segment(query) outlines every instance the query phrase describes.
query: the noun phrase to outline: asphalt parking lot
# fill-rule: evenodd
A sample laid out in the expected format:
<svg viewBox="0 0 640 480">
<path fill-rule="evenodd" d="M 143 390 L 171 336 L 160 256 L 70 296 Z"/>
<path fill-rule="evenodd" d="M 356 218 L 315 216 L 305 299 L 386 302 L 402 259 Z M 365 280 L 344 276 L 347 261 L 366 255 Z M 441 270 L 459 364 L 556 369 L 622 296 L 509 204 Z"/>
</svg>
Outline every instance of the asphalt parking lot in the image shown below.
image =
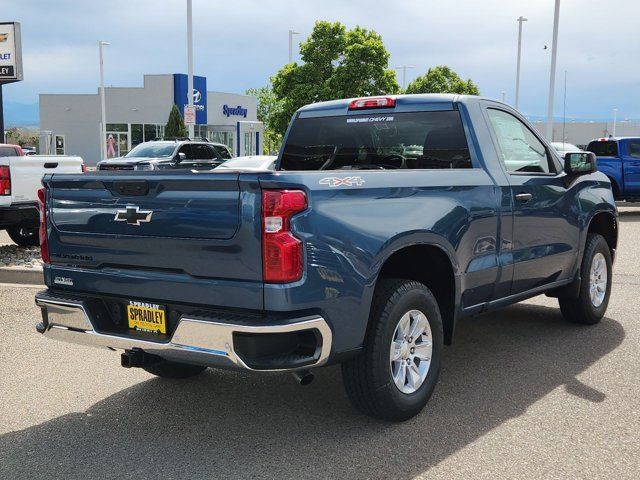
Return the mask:
<svg viewBox="0 0 640 480">
<path fill-rule="evenodd" d="M 536 478 L 640 478 L 640 326 L 638 322 L 640 278 L 640 208 L 621 208 L 620 238 L 611 302 L 605 320 L 591 328 L 564 323 L 554 300 L 542 296 L 495 313 L 461 321 L 454 345 L 446 350 L 444 367 L 434 395 L 422 415 L 399 425 L 370 420 L 352 410 L 343 391 L 339 367 L 323 368 L 309 387 L 299 387 L 289 375 L 260 376 L 211 370 L 190 380 L 173 381 L 158 379 L 140 370 L 120 368 L 118 353 L 47 341 L 33 330 L 40 313 L 33 303 L 34 287 L 0 284 L 0 478 L 340 478 L 443 478 Z"/>
</svg>

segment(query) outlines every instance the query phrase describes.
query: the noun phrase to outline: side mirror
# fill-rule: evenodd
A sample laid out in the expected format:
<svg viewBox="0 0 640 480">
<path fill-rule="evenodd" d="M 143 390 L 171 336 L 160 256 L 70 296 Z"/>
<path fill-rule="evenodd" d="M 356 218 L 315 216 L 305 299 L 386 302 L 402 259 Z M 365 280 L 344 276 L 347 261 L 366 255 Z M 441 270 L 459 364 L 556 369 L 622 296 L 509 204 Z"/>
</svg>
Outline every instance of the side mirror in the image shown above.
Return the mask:
<svg viewBox="0 0 640 480">
<path fill-rule="evenodd" d="M 181 152 L 179 153 L 177 153 L 174 157 L 174 161 L 175 159 L 176 163 L 180 163 L 186 159 L 186 154 Z"/>
<path fill-rule="evenodd" d="M 580 175 L 590 173 L 597 171 L 597 160 L 595 154 L 592 152 L 570 152 L 565 154 L 564 159 L 564 170 L 569 175 Z"/>
</svg>

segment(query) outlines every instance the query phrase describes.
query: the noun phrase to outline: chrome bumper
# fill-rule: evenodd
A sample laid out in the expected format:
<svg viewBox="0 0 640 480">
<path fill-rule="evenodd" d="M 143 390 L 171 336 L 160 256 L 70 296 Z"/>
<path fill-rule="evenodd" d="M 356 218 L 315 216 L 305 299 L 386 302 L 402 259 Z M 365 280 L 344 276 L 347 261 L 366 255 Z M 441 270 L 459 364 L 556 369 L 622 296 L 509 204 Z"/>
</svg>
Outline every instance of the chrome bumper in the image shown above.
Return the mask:
<svg viewBox="0 0 640 480">
<path fill-rule="evenodd" d="M 36 305 L 42 309 L 44 322 L 38 328 L 46 337 L 72 343 L 118 350 L 130 350 L 139 349 L 168 360 L 191 363 L 213 367 L 227 367 L 258 371 L 280 371 L 295 370 L 299 368 L 260 369 L 250 368 L 234 349 L 233 333 L 266 334 L 287 333 L 314 330 L 321 339 L 313 357 L 313 363 L 298 367 L 304 369 L 323 365 L 328 359 L 332 343 L 332 332 L 325 320 L 319 316 L 311 316 L 298 319 L 294 323 L 273 325 L 244 325 L 218 322 L 182 316 L 169 342 L 156 342 L 114 334 L 98 332 L 94 327 L 89 312 L 82 301 L 53 296 L 45 291 L 36 295 Z"/>
</svg>

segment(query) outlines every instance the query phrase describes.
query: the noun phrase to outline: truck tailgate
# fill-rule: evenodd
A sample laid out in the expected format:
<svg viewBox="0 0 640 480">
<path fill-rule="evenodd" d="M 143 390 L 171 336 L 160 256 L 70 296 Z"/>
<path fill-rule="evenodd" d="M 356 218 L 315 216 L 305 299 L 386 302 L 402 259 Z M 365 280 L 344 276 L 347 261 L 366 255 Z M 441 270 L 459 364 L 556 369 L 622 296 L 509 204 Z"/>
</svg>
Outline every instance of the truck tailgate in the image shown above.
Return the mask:
<svg viewBox="0 0 640 480">
<path fill-rule="evenodd" d="M 32 156 L 8 157 L 2 160 L 9 160 L 9 164 L 11 173 L 12 191 L 12 203 L 37 202 L 37 191 L 41 186 L 41 179 L 45 174 L 68 173 L 81 173 L 83 161 L 80 157 L 66 156 L 30 155 Z"/>
<path fill-rule="evenodd" d="M 260 189 L 258 183 L 251 180 L 240 182 L 238 173 L 181 173 L 127 174 L 101 173 L 79 175 L 55 175 L 44 179 L 48 188 L 49 242 L 52 263 L 48 280 L 57 288 L 98 292 L 147 299 L 179 301 L 218 306 L 244 305 L 248 308 L 262 309 L 262 275 L 260 229 Z M 56 285 L 55 275 L 70 279 L 74 286 Z"/>
</svg>

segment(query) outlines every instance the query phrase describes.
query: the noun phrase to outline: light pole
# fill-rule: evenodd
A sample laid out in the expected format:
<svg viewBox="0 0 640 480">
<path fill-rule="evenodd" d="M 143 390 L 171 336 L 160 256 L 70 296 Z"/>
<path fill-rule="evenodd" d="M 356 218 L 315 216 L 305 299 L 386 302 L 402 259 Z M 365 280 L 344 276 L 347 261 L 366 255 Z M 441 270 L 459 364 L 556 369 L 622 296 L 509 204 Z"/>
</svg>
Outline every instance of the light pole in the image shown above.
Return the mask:
<svg viewBox="0 0 640 480">
<path fill-rule="evenodd" d="M 111 44 L 104 41 L 99 41 L 99 51 L 100 73 L 100 88 L 101 110 L 101 126 L 100 131 L 101 159 L 104 160 L 107 158 L 106 131 L 106 114 L 105 103 L 104 76 L 103 47 Z"/>
<path fill-rule="evenodd" d="M 406 87 L 406 73 L 407 69 L 411 69 L 416 67 L 412 65 L 403 65 L 401 66 L 395 67 L 396 70 L 402 70 L 402 90 L 404 91 Z"/>
<path fill-rule="evenodd" d="M 193 48 L 192 23 L 192 0 L 187 0 L 187 49 L 188 71 L 188 80 L 187 91 L 188 105 L 191 109 L 193 106 Z M 188 137 L 193 139 L 194 135 L 194 125 L 190 124 L 188 126 Z M 206 91 L 202 94 L 206 95 Z"/>
<path fill-rule="evenodd" d="M 516 78 L 515 97 L 515 108 L 518 109 L 519 103 L 519 92 L 520 76 L 521 54 L 522 27 L 522 23 L 529 20 L 521 16 L 517 18 L 518 25 L 518 39 L 517 62 Z"/>
<path fill-rule="evenodd" d="M 288 40 L 289 40 L 288 44 L 289 50 L 289 54 L 288 58 L 289 62 L 287 63 L 292 63 L 293 61 L 293 35 L 299 35 L 300 33 L 293 30 L 289 30 L 289 35 Z"/>
<path fill-rule="evenodd" d="M 618 109 L 614 107 L 613 112 L 613 121 L 612 136 L 615 137 L 616 135 L 617 114 Z"/>
<path fill-rule="evenodd" d="M 553 35 L 552 43 L 551 62 L 548 104 L 547 117 L 546 136 L 549 142 L 553 140 L 553 109 L 554 95 L 555 79 L 557 52 L 558 30 L 559 18 L 560 0 L 555 0 Z"/>
<path fill-rule="evenodd" d="M 507 92 L 503 91 L 502 90 L 501 95 L 502 102 L 506 102 L 506 93 Z"/>
</svg>

